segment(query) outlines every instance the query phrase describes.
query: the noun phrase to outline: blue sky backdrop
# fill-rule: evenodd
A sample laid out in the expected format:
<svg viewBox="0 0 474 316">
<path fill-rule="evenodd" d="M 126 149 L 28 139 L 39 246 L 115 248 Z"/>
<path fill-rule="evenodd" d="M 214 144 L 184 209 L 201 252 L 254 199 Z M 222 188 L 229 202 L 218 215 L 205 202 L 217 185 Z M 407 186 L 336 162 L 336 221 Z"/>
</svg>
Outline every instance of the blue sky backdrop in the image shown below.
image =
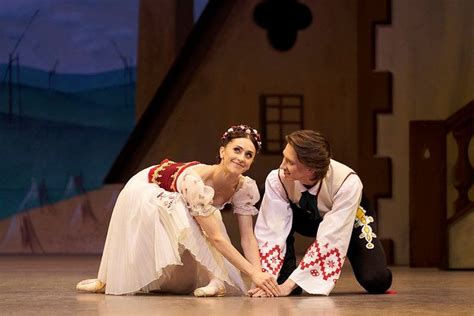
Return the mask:
<svg viewBox="0 0 474 316">
<path fill-rule="evenodd" d="M 80 177 L 86 191 L 98 189 L 135 124 L 135 72 L 138 30 L 139 0 L 0 0 L 0 155 L 2 162 L 0 169 L 0 219 L 6 218 L 23 211 L 70 197 L 66 192 L 68 185 L 74 177 Z M 194 8 L 195 21 L 208 1 L 196 0 Z M 12 72 L 8 71 L 9 54 L 19 58 L 19 64 L 14 62 Z M 8 83 L 8 74 L 12 74 L 11 89 Z M 16 72 L 20 71 L 20 81 Z M 33 15 L 33 20 L 27 29 Z"/>
<path fill-rule="evenodd" d="M 0 7 L 0 58 L 0 63 L 8 63 L 8 56 L 12 51 L 32 16 L 39 11 L 16 51 L 20 56 L 21 65 L 48 71 L 52 69 L 57 60 L 59 61 L 56 72 L 81 74 L 102 72 L 122 68 L 123 64 L 114 46 L 114 41 L 122 55 L 131 61 L 131 65 L 136 65 L 137 32 L 138 26 L 139 0 L 1 0 Z M 207 0 L 194 0 L 194 15 L 196 20 L 207 3 Z"/>
<path fill-rule="evenodd" d="M 103 72 L 124 67 L 114 46 L 113 41 L 122 55 L 131 60 L 132 65 L 136 64 L 137 31 L 138 25 L 138 0 L 2 0 L 0 9 L 0 63 L 8 63 L 8 56 L 12 51 L 32 16 L 39 10 L 16 51 L 19 55 L 21 65 L 49 71 L 58 59 L 57 73 L 74 73 L 78 74 Z"/>
</svg>

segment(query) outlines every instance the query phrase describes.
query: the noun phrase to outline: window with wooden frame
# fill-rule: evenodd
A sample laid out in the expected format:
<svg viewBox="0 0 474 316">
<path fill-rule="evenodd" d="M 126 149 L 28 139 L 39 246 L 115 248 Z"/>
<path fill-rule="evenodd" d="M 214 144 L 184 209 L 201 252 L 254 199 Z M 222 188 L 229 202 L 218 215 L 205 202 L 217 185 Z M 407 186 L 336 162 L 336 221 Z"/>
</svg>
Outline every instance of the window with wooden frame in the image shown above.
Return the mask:
<svg viewBox="0 0 474 316">
<path fill-rule="evenodd" d="M 263 152 L 269 154 L 281 154 L 286 144 L 285 136 L 296 130 L 303 129 L 303 95 L 289 94 L 260 95 L 261 117 L 261 125 L 263 148 Z"/>
</svg>

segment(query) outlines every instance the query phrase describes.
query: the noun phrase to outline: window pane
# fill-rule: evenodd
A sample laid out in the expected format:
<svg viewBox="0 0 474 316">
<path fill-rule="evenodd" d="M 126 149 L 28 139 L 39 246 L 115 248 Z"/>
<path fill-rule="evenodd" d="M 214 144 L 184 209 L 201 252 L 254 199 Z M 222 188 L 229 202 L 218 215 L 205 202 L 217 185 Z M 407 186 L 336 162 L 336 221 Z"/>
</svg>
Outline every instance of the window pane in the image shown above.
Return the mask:
<svg viewBox="0 0 474 316">
<path fill-rule="evenodd" d="M 279 120 L 279 108 L 271 107 L 267 107 L 266 110 L 266 117 L 267 121 L 275 121 Z"/>
<path fill-rule="evenodd" d="M 264 145 L 264 151 L 274 154 L 281 152 L 286 143 L 284 136 L 296 130 L 302 129 L 303 125 L 301 120 L 301 116 L 303 109 L 303 95 L 283 94 L 273 94 L 271 95 L 261 95 L 260 97 L 263 114 L 262 121 L 264 139 L 262 140 Z"/>
<path fill-rule="evenodd" d="M 287 96 L 283 98 L 282 99 L 282 105 L 287 105 L 300 106 L 302 103 L 302 98 L 299 96 Z"/>
<path fill-rule="evenodd" d="M 277 124 L 267 124 L 266 129 L 266 134 L 267 140 L 272 140 L 279 141 L 280 137 L 279 125 Z"/>
<path fill-rule="evenodd" d="M 276 106 L 282 104 L 280 103 L 280 99 L 281 98 L 277 97 L 266 96 L 264 101 L 266 105 L 271 105 Z"/>
<path fill-rule="evenodd" d="M 300 109 L 299 107 L 297 108 L 286 108 L 282 109 L 282 121 L 289 121 L 297 123 L 300 121 Z"/>
</svg>

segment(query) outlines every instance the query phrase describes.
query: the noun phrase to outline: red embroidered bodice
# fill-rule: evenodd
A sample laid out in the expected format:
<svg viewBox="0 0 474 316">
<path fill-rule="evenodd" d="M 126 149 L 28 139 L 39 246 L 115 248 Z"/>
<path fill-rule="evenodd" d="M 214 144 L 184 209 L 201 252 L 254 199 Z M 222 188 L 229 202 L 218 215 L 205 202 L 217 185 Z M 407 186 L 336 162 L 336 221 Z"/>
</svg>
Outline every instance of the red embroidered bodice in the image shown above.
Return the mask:
<svg viewBox="0 0 474 316">
<path fill-rule="evenodd" d="M 168 191 L 173 192 L 177 192 L 177 180 L 179 176 L 186 168 L 199 164 L 200 162 L 196 161 L 188 162 L 176 162 L 166 159 L 164 159 L 160 164 L 150 169 L 148 176 L 148 181 L 151 183 L 155 183 L 162 188 Z"/>
</svg>

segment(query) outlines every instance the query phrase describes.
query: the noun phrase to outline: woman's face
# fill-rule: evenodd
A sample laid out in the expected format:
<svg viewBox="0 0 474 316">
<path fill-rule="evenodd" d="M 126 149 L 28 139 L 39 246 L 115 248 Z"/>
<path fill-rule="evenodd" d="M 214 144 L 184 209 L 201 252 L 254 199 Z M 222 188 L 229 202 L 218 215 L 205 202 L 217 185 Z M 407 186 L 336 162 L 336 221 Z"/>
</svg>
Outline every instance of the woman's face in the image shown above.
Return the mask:
<svg viewBox="0 0 474 316">
<path fill-rule="evenodd" d="M 254 160 L 256 154 L 256 150 L 254 145 L 250 139 L 244 138 L 234 138 L 224 147 L 220 146 L 220 153 L 221 163 L 229 172 L 237 174 L 241 174 L 245 172 L 249 169 L 251 165 Z"/>
</svg>

